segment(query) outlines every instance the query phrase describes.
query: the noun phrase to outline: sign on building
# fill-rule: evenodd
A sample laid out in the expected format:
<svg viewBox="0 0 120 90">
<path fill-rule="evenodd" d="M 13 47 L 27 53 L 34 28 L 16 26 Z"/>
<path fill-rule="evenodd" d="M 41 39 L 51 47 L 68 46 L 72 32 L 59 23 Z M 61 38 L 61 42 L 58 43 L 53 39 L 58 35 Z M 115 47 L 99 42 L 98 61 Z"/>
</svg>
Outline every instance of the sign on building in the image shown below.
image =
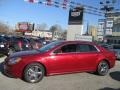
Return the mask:
<svg viewBox="0 0 120 90">
<path fill-rule="evenodd" d="M 105 34 L 108 35 L 112 35 L 113 24 L 113 20 L 111 19 L 107 19 L 106 22 L 106 27 L 105 31 L 106 29 Z"/>
<path fill-rule="evenodd" d="M 74 38 L 74 40 L 87 41 L 92 42 L 92 36 L 85 36 L 78 34 L 76 34 Z"/>
<path fill-rule="evenodd" d="M 113 26 L 113 20 L 107 20 L 106 25 L 106 27 L 112 28 Z"/>
<path fill-rule="evenodd" d="M 99 19 L 98 24 L 98 28 L 97 35 L 100 36 L 112 35 L 113 21 L 112 19 L 106 19 L 108 20 L 103 19 Z"/>
<path fill-rule="evenodd" d="M 32 24 L 28 22 L 18 22 L 16 26 L 16 31 L 19 32 L 20 32 L 33 31 L 34 29 L 34 24 Z"/>
<path fill-rule="evenodd" d="M 73 9 L 70 9 L 69 14 L 69 19 L 68 24 L 71 25 L 76 24 L 74 25 L 78 24 L 80 25 L 81 23 L 82 25 L 83 19 L 83 9 L 84 11 L 83 7 L 77 7 Z"/>
<path fill-rule="evenodd" d="M 33 31 L 32 34 L 32 36 L 41 37 L 42 38 L 47 37 L 48 38 L 52 38 L 52 32 L 46 31 Z"/>
<path fill-rule="evenodd" d="M 106 35 L 112 35 L 112 29 L 111 28 L 107 28 L 106 31 Z"/>
</svg>

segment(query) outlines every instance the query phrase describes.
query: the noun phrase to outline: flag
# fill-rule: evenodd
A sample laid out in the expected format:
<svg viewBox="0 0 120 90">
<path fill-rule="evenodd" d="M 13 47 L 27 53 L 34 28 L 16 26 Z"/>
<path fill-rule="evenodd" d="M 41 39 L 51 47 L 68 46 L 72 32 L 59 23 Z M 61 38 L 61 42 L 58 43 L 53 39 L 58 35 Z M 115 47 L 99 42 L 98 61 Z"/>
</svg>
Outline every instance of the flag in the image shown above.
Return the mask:
<svg viewBox="0 0 120 90">
<path fill-rule="evenodd" d="M 47 1 L 47 5 L 51 6 L 52 4 L 52 0 L 45 0 Z"/>
<path fill-rule="evenodd" d="M 39 3 L 39 0 L 24 0 L 24 1 L 32 3 Z"/>
<path fill-rule="evenodd" d="M 62 5 L 63 9 L 67 9 L 67 6 L 68 0 L 64 0 Z"/>
</svg>

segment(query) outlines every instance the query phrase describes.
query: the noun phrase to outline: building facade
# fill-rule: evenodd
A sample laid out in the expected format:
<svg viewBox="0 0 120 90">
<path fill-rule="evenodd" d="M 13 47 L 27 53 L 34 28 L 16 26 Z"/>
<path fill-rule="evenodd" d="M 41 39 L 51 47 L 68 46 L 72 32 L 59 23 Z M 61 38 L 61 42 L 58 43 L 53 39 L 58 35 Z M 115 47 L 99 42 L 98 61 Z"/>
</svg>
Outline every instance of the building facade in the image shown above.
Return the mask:
<svg viewBox="0 0 120 90">
<path fill-rule="evenodd" d="M 102 41 L 105 42 L 103 41 L 107 42 L 111 41 L 114 42 L 114 40 L 118 37 L 119 39 L 120 35 L 120 12 L 116 12 L 112 13 L 109 13 L 106 15 L 106 19 L 99 19 L 98 22 L 98 26 L 97 35 L 98 41 Z"/>
<path fill-rule="evenodd" d="M 92 36 L 93 38 L 93 40 L 97 40 L 97 27 L 92 25 L 89 25 L 88 30 L 88 34 Z"/>
</svg>

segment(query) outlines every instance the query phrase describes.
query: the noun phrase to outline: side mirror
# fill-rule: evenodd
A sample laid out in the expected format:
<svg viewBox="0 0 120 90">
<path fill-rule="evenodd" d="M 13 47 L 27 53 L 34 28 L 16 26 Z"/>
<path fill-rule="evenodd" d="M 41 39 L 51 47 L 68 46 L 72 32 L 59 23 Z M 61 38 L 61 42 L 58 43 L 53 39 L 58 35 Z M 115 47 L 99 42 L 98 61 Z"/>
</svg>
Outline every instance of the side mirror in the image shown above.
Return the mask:
<svg viewBox="0 0 120 90">
<path fill-rule="evenodd" d="M 52 55 L 56 55 L 62 53 L 62 50 L 60 49 L 56 50 L 52 53 Z"/>
</svg>

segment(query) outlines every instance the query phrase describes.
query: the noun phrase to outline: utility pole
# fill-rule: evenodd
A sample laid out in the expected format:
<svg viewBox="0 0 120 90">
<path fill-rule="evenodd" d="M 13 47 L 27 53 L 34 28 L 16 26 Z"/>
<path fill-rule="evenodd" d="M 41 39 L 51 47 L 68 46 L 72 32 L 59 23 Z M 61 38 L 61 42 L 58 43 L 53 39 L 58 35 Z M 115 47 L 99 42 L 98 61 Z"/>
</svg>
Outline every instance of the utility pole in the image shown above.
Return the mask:
<svg viewBox="0 0 120 90">
<path fill-rule="evenodd" d="M 101 0 L 100 3 L 100 10 L 103 11 L 105 19 L 104 24 L 103 36 L 103 40 L 105 40 L 106 33 L 107 23 L 107 15 L 109 12 L 113 12 L 114 8 L 114 6 L 115 0 Z"/>
</svg>

